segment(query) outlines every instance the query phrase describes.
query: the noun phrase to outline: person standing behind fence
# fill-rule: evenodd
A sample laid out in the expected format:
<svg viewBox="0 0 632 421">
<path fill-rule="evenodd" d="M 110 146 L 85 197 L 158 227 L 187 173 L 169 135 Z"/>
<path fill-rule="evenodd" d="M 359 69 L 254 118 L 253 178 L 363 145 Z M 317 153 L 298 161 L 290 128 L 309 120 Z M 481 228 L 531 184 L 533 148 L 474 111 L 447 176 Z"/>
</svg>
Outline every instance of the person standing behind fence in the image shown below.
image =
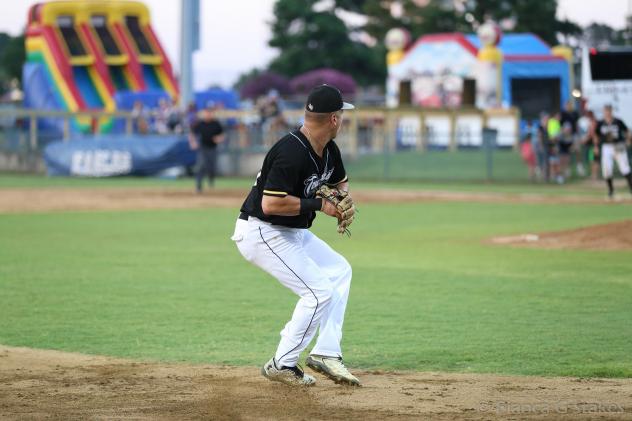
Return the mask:
<svg viewBox="0 0 632 421">
<path fill-rule="evenodd" d="M 220 122 L 214 118 L 214 104 L 209 103 L 205 109 L 201 112 L 201 118 L 193 124 L 189 137 L 189 142 L 191 149 L 197 150 L 196 177 L 196 189 L 197 193 L 202 193 L 202 183 L 205 176 L 209 178 L 209 185 L 213 187 L 216 174 L 217 160 L 217 145 L 224 141 L 223 128 Z"/>
<path fill-rule="evenodd" d="M 569 161 L 566 165 L 568 173 L 566 176 L 570 178 L 570 173 L 568 164 L 570 164 L 570 157 L 572 154 L 575 158 L 576 170 L 579 176 L 585 176 L 585 169 L 583 163 L 581 145 L 581 140 L 579 136 L 579 131 L 578 122 L 580 118 L 579 114 L 575 109 L 574 102 L 570 100 L 565 104 L 565 108 L 561 112 L 560 122 L 565 140 L 568 145 L 564 144 L 562 148 L 568 147 L 568 154 L 567 158 Z"/>
<path fill-rule="evenodd" d="M 549 171 L 550 174 L 558 184 L 564 184 L 564 178 L 560 170 L 560 147 L 562 131 L 561 132 L 560 113 L 558 112 L 548 119 L 547 129 L 549 144 L 548 143 Z"/>
<path fill-rule="evenodd" d="M 149 111 L 145 108 L 143 103 L 138 100 L 134 102 L 133 108 L 131 112 L 134 126 L 134 132 L 141 134 L 147 134 L 149 131 L 149 125 L 150 115 Z"/>
<path fill-rule="evenodd" d="M 592 180 L 597 180 L 600 167 L 599 158 L 599 149 L 595 147 L 595 130 L 597 123 L 594 113 L 590 110 L 586 110 L 583 116 L 578 121 L 578 130 L 581 137 L 581 144 L 583 148 L 583 159 L 588 162 L 590 169 L 590 176 Z"/>
<path fill-rule="evenodd" d="M 598 122 L 595 130 L 597 145 L 601 145 L 601 158 L 602 176 L 606 181 L 608 188 L 608 196 L 610 199 L 614 198 L 613 176 L 614 170 L 614 162 L 616 162 L 620 172 L 627 180 L 631 194 L 632 192 L 632 175 L 628 158 L 626 141 L 629 141 L 630 134 L 626 125 L 619 119 L 613 116 L 611 104 L 604 107 L 604 118 Z"/>
<path fill-rule="evenodd" d="M 540 113 L 540 119 L 537 131 L 538 148 L 536 149 L 538 164 L 543 172 L 544 181 L 548 182 L 550 178 L 549 155 L 550 146 L 549 145 L 548 127 L 549 115 L 545 112 Z"/>
</svg>

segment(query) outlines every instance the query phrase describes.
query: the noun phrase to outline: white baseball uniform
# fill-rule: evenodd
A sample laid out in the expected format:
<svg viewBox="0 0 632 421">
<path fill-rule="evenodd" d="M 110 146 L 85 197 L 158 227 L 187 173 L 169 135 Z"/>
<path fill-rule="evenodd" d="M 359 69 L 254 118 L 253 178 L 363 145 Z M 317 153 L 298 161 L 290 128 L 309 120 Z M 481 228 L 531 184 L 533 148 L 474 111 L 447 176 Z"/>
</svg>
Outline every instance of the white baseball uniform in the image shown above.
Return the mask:
<svg viewBox="0 0 632 421">
<path fill-rule="evenodd" d="M 621 174 L 625 176 L 630 173 L 630 168 L 628 156 L 625 143 L 621 142 L 616 144 L 611 143 L 602 145 L 601 156 L 602 175 L 604 179 L 612 178 L 614 171 L 614 162 L 616 161 L 618 167 Z"/>
<path fill-rule="evenodd" d="M 319 328 L 319 335 L 311 354 L 335 357 L 342 357 L 341 344 L 343 320 L 349 294 L 352 271 L 348 261 L 309 230 L 317 213 L 308 210 L 296 216 L 267 215 L 263 212 L 261 203 L 264 196 L 284 197 L 288 195 L 305 199 L 313 199 L 316 191 L 322 184 L 336 185 L 347 180 L 339 149 L 333 140 L 327 143 L 320 157 L 300 130 L 295 130 L 279 140 L 271 149 L 266 156 L 256 181 L 244 203 L 232 238 L 245 259 L 264 270 L 300 297 L 291 319 L 281 332 L 281 340 L 275 355 L 277 366 L 295 366 L 301 353 L 309 344 Z"/>
<path fill-rule="evenodd" d="M 311 352 L 318 355 L 341 357 L 342 351 L 340 346 L 344 316 L 350 289 L 352 273 L 351 267 L 344 257 L 339 254 L 309 230 L 305 229 L 276 226 L 250 216 L 247 221 L 238 218 L 232 239 L 236 242 L 238 249 L 245 259 L 264 270 L 300 297 L 291 319 L 281 332 L 281 340 L 274 356 L 278 366 L 295 366 L 302 351 L 309 345 L 318 327 L 320 331 L 315 345 Z"/>
</svg>

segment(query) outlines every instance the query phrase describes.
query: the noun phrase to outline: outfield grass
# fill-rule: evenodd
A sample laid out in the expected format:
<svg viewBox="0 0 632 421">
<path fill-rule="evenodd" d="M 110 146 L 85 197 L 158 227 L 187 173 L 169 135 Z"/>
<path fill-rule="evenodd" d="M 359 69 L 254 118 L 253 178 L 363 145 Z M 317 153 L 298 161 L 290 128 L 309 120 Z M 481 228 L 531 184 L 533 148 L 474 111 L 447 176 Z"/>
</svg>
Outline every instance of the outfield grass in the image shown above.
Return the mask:
<svg viewBox="0 0 632 421">
<path fill-rule="evenodd" d="M 454 203 L 364 205 L 349 240 L 335 235 L 331 220 L 318 219 L 314 231 L 343 253 L 354 266 L 354 279 L 345 326 L 344 348 L 347 361 L 352 367 L 555 375 L 632 377 L 632 278 L 629 252 L 602 252 L 523 249 L 484 245 L 480 241 L 490 236 L 569 228 L 629 218 L 629 206 Z M 243 260 L 229 239 L 235 218 L 235 209 L 80 212 L 0 215 L 0 343 L 144 359 L 258 365 L 268 359 L 276 347 L 280 332 L 297 299 L 274 280 Z"/>
<path fill-rule="evenodd" d="M 422 152 L 414 151 L 400 151 L 387 154 L 369 155 L 363 155 L 354 160 L 347 160 L 347 166 L 350 173 L 359 179 L 374 178 L 404 180 L 446 180 L 459 181 L 488 180 L 486 151 L 478 149 L 451 152 L 434 150 Z M 494 150 L 492 154 L 492 180 L 504 181 L 528 182 L 528 171 L 518 152 L 511 150 Z"/>
</svg>

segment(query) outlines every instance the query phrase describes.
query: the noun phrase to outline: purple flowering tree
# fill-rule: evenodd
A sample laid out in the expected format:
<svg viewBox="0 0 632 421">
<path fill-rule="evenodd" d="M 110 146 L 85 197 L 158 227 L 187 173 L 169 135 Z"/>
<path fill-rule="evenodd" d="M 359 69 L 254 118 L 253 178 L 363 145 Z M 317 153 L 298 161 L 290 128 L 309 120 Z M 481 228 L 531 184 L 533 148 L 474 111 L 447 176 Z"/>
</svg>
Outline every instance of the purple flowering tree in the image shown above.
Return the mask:
<svg viewBox="0 0 632 421">
<path fill-rule="evenodd" d="M 280 95 L 285 96 L 293 93 L 289 80 L 283 76 L 272 72 L 265 72 L 247 81 L 240 90 L 240 97 L 254 99 L 267 94 L 270 90 L 276 90 Z"/>
<path fill-rule="evenodd" d="M 315 86 L 322 84 L 327 84 L 335 86 L 344 94 L 352 96 L 356 93 L 357 86 L 353 78 L 348 74 L 329 68 L 321 68 L 304 73 L 295 77 L 290 81 L 290 85 L 293 91 L 298 94 L 306 94 Z"/>
</svg>

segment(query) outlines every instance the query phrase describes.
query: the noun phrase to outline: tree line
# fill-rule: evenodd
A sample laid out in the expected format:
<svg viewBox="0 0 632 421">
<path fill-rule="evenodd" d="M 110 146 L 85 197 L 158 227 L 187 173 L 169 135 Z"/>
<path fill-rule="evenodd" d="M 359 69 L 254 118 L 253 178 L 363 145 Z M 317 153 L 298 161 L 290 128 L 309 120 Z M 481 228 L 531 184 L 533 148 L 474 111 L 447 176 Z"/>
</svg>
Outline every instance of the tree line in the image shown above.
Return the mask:
<svg viewBox="0 0 632 421">
<path fill-rule="evenodd" d="M 500 23 L 507 32 L 533 32 L 551 45 L 557 44 L 560 40 L 581 39 L 585 30 L 570 20 L 557 18 L 558 0 L 326 0 L 314 1 L 292 0 L 277 0 L 274 6 L 274 19 L 271 23 L 272 36 L 268 44 L 278 50 L 278 54 L 265 69 L 254 69 L 242 75 L 235 86 L 239 87 L 262 71 L 271 71 L 289 78 L 316 68 L 329 67 L 352 75 L 360 86 L 383 85 L 386 75 L 384 38 L 387 31 L 395 27 L 406 28 L 410 33 L 413 40 L 424 34 L 442 32 L 474 32 L 479 25 L 490 19 Z M 616 45 L 632 41 L 628 30 L 617 31 L 605 25 L 595 24 L 588 27 L 589 43 Z"/>
</svg>

